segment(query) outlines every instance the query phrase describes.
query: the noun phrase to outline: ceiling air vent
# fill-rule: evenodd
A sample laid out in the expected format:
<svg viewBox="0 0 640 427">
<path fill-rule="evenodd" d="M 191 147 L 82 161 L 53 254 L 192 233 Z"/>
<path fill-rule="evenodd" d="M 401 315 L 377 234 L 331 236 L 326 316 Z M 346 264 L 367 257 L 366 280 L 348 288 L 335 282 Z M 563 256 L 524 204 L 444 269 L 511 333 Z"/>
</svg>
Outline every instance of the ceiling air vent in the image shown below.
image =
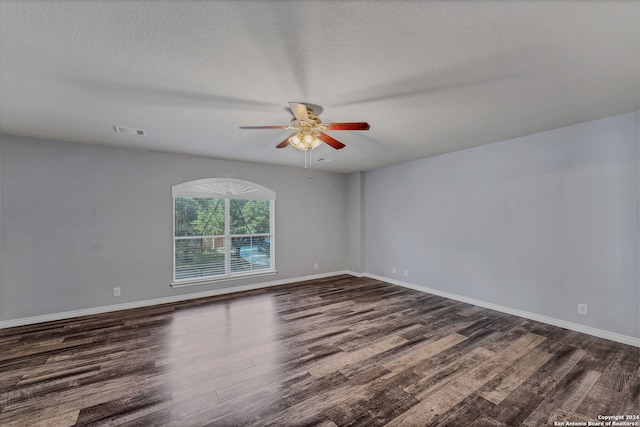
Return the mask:
<svg viewBox="0 0 640 427">
<path fill-rule="evenodd" d="M 146 131 L 142 129 L 139 129 L 131 128 L 123 126 L 115 125 L 114 128 L 116 133 L 124 133 L 141 136 L 146 136 Z"/>
</svg>

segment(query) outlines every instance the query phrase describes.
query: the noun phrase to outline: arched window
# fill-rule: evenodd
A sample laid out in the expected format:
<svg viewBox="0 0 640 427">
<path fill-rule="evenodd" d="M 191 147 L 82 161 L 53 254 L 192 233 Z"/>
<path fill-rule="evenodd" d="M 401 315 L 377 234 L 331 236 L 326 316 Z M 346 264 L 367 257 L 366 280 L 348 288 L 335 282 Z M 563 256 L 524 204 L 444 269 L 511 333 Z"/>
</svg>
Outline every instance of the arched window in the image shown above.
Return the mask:
<svg viewBox="0 0 640 427">
<path fill-rule="evenodd" d="M 174 220 L 173 235 L 174 271 L 173 286 L 178 286 L 210 281 L 236 278 L 275 272 L 274 237 L 274 218 L 275 192 L 259 185 L 245 181 L 223 178 L 215 178 L 187 182 L 172 187 Z"/>
</svg>

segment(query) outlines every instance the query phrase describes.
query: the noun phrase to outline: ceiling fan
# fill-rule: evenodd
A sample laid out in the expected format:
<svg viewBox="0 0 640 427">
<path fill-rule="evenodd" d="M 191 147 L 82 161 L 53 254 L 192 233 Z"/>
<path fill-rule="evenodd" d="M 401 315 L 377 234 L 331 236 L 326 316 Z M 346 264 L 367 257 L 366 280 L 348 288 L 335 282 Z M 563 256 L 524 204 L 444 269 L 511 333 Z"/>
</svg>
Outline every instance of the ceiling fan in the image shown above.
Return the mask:
<svg viewBox="0 0 640 427">
<path fill-rule="evenodd" d="M 323 142 L 336 149 L 340 149 L 346 146 L 344 144 L 325 133 L 326 130 L 370 130 L 370 125 L 365 122 L 333 123 L 323 123 L 318 116 L 313 113 L 313 109 L 308 105 L 302 103 L 290 102 L 289 105 L 294 117 L 291 121 L 291 125 L 283 126 L 241 126 L 240 129 L 286 129 L 297 131 L 277 145 L 276 148 L 283 148 L 290 144 L 297 149 L 303 151 L 312 150 L 318 147 Z"/>
</svg>

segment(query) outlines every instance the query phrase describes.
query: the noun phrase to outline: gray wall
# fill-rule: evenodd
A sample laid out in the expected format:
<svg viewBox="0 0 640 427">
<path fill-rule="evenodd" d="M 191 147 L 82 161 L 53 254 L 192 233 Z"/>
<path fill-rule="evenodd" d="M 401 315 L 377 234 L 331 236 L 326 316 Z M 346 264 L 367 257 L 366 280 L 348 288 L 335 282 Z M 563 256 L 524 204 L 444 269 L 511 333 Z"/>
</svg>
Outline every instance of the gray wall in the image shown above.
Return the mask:
<svg viewBox="0 0 640 427">
<path fill-rule="evenodd" d="M 365 270 L 370 273 L 459 295 L 634 337 L 640 337 L 638 258 L 639 136 L 638 112 L 598 120 L 471 149 L 370 171 L 365 174 Z M 578 302 L 588 304 L 588 317 L 576 314 Z M 397 274 L 390 272 L 395 265 Z"/>
<path fill-rule="evenodd" d="M 3 250 L 3 237 L 4 233 L 3 229 L 2 212 L 2 159 L 2 150 L 0 144 L 0 271 L 2 268 Z M 3 306 L 2 302 L 4 299 L 2 281 L 0 277 L 0 320 L 4 319 L 3 318 Z M 0 132 L 0 138 L 2 138 L 2 134 Z"/>
<path fill-rule="evenodd" d="M 152 299 L 315 274 L 344 270 L 348 234 L 346 221 L 347 175 L 314 172 L 312 180 L 303 168 L 285 168 L 145 151 L 2 135 L 0 140 L 2 219 L 0 274 L 0 321 Z M 251 181 L 276 191 L 276 263 L 278 275 L 176 289 L 169 288 L 172 277 L 172 208 L 171 185 L 207 177 L 226 177 Z M 122 297 L 112 297 L 115 286 L 122 287 Z M 316 261 L 320 269 L 313 269 Z"/>
<path fill-rule="evenodd" d="M 355 172 L 348 176 L 347 219 L 348 240 L 346 264 L 348 270 L 356 274 L 364 273 L 364 250 L 363 246 L 364 240 L 363 232 L 364 196 L 364 172 Z"/>
</svg>

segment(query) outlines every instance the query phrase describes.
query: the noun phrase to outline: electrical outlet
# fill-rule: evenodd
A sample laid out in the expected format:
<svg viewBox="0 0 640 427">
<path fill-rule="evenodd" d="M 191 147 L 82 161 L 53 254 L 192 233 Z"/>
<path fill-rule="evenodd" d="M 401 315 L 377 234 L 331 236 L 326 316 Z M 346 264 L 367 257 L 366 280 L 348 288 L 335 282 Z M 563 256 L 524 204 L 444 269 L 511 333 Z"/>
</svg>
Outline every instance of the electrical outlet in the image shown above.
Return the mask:
<svg viewBox="0 0 640 427">
<path fill-rule="evenodd" d="M 588 308 L 587 304 L 579 303 L 578 304 L 578 314 L 587 316 L 588 314 Z"/>
<path fill-rule="evenodd" d="M 314 269 L 318 269 L 319 268 L 319 264 L 317 263 L 318 262 L 314 263 Z"/>
<path fill-rule="evenodd" d="M 121 291 L 120 287 L 117 287 L 113 288 L 113 295 L 114 297 L 118 297 L 121 296 Z"/>
<path fill-rule="evenodd" d="M 396 267 L 392 267 L 391 272 L 393 273 L 391 274 L 396 274 L 397 270 L 396 272 Z"/>
<path fill-rule="evenodd" d="M 408 275 L 408 271 L 406 268 L 404 271 L 404 275 L 406 278 L 409 274 Z"/>
</svg>

